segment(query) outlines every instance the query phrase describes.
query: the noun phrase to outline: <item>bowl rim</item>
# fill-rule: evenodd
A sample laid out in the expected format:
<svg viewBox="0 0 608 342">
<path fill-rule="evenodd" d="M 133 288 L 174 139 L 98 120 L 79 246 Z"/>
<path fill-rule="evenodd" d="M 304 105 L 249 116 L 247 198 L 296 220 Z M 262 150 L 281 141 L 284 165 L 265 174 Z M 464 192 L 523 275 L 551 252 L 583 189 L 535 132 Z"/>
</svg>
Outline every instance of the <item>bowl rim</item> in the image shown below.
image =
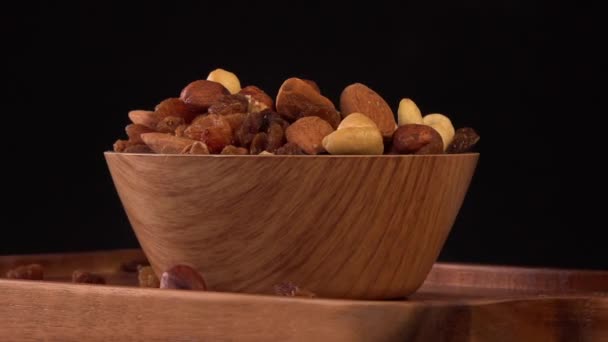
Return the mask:
<svg viewBox="0 0 608 342">
<path fill-rule="evenodd" d="M 272 154 L 266 155 L 239 155 L 217 154 L 169 154 L 147 153 L 130 153 L 110 151 L 104 151 L 104 155 L 116 155 L 137 156 L 155 158 L 183 158 L 181 157 L 189 158 L 261 158 L 259 159 L 267 158 L 314 159 L 328 159 L 345 158 L 349 159 L 353 158 L 357 158 L 361 159 L 366 158 L 383 158 L 392 159 L 396 158 L 400 159 L 429 158 L 456 158 L 480 156 L 480 152 L 432 154 L 414 155 L 416 154 L 368 155 L 331 155 L 327 154 L 323 155 L 276 155 Z"/>
</svg>

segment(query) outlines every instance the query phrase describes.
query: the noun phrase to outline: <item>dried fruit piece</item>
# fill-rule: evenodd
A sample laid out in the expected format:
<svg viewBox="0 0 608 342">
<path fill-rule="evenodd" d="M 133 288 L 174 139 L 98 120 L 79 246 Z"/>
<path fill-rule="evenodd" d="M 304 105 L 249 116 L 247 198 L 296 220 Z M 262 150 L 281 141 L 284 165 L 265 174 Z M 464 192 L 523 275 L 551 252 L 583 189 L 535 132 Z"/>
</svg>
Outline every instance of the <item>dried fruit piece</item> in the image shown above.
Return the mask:
<svg viewBox="0 0 608 342">
<path fill-rule="evenodd" d="M 148 260 L 144 259 L 141 259 L 137 260 L 131 260 L 120 264 L 120 271 L 132 273 L 138 271 L 139 268 L 145 266 L 149 266 L 149 264 Z"/>
<path fill-rule="evenodd" d="M 238 114 L 234 114 L 224 115 L 224 119 L 226 120 L 234 132 L 238 132 L 242 124 L 247 116 L 247 114 L 239 113 Z"/>
<path fill-rule="evenodd" d="M 137 268 L 138 276 L 138 282 L 140 287 L 153 288 L 160 288 L 160 281 L 153 270 L 152 266 L 141 266 Z"/>
<path fill-rule="evenodd" d="M 296 297 L 300 297 L 313 298 L 317 296 L 314 293 L 308 290 L 301 288 L 292 282 L 283 282 L 274 286 L 275 293 L 280 296 Z"/>
<path fill-rule="evenodd" d="M 288 142 L 284 145 L 276 150 L 275 153 L 277 155 L 303 155 L 305 154 L 299 146 L 293 143 Z"/>
<path fill-rule="evenodd" d="M 19 266 L 12 269 L 7 272 L 6 277 L 10 279 L 16 279 L 39 280 L 43 280 L 43 267 L 39 264 L 35 264 L 31 264 Z"/>
<path fill-rule="evenodd" d="M 415 124 L 406 124 L 398 128 L 393 135 L 393 151 L 394 151 L 400 154 L 438 154 L 443 153 L 443 143 L 440 135 L 435 129 L 427 125 Z"/>
<path fill-rule="evenodd" d="M 207 145 L 204 143 L 200 141 L 195 141 L 195 142 L 183 149 L 180 153 L 183 154 L 208 155 L 210 152 Z"/>
<path fill-rule="evenodd" d="M 143 144 L 143 141 L 140 136 L 143 132 L 144 133 L 154 132 L 154 130 L 149 128 L 149 127 L 139 124 L 130 124 L 125 127 L 125 131 L 127 135 L 129 138 L 129 143 L 132 144 Z"/>
<path fill-rule="evenodd" d="M 129 142 L 126 140 L 118 139 L 113 145 L 113 151 L 116 152 L 124 152 L 125 149 L 129 146 Z"/>
<path fill-rule="evenodd" d="M 254 138 L 255 134 L 259 133 L 264 123 L 264 119 L 265 115 L 264 112 L 252 112 L 247 115 L 238 131 L 236 135 L 236 140 L 239 145 L 243 147 L 249 147 Z"/>
<path fill-rule="evenodd" d="M 244 95 L 238 94 L 224 96 L 218 101 L 214 103 L 209 107 L 208 112 L 212 114 L 226 115 L 231 114 L 241 113 L 245 114 L 248 110 L 249 101 Z"/>
<path fill-rule="evenodd" d="M 201 112 L 207 111 L 210 106 L 224 96 L 231 93 L 221 84 L 216 82 L 205 80 L 197 80 L 187 85 L 181 92 L 180 97 L 185 103 L 194 107 L 196 111 Z"/>
<path fill-rule="evenodd" d="M 205 280 L 200 273 L 189 266 L 185 265 L 176 265 L 164 272 L 163 273 L 160 280 L 160 288 L 165 289 L 174 289 L 197 290 L 205 291 L 207 288 Z"/>
<path fill-rule="evenodd" d="M 227 145 L 232 144 L 233 138 L 233 132 L 229 123 L 223 116 L 216 114 L 210 114 L 201 117 L 197 117 L 189 127 L 184 132 L 185 136 L 191 139 L 201 141 L 205 143 L 209 149 L 211 153 L 220 153 L 223 148 Z"/>
<path fill-rule="evenodd" d="M 245 155 L 249 154 L 249 151 L 245 148 L 241 147 L 237 147 L 233 145 L 227 145 L 221 152 L 221 154 L 228 155 Z"/>
<path fill-rule="evenodd" d="M 129 119 L 135 124 L 139 124 L 147 127 L 151 129 L 155 129 L 157 125 L 161 118 L 161 116 L 157 113 L 152 111 L 140 110 L 133 110 L 128 113 Z"/>
<path fill-rule="evenodd" d="M 101 284 L 105 284 L 106 282 L 104 278 L 100 275 L 93 273 L 80 270 L 75 270 L 72 274 L 72 282 L 75 283 Z"/>
<path fill-rule="evenodd" d="M 164 118 L 157 124 L 156 132 L 157 131 L 161 133 L 169 133 L 174 134 L 174 133 L 178 126 L 185 124 L 185 120 L 183 118 L 179 117 L 172 116 L 168 116 Z"/>
<path fill-rule="evenodd" d="M 274 102 L 270 96 L 262 90 L 255 86 L 251 85 L 242 89 L 239 93 L 246 96 L 249 102 L 248 112 L 260 111 L 267 108 L 272 109 L 274 106 Z"/>
<path fill-rule="evenodd" d="M 376 124 L 385 139 L 390 139 L 397 126 L 394 114 L 390 107 L 380 95 L 365 85 L 360 83 L 348 85 L 343 91 L 340 98 L 340 107 L 342 116 L 345 118 L 350 114 L 354 112 L 362 113 L 372 119 Z"/>
<path fill-rule="evenodd" d="M 160 119 L 169 116 L 178 117 L 182 118 L 186 122 L 191 122 L 193 118 L 197 116 L 201 111 L 195 106 L 190 105 L 186 103 L 180 98 L 167 98 L 159 103 L 155 108 L 155 112 L 158 114 Z"/>
<path fill-rule="evenodd" d="M 150 149 L 156 153 L 165 154 L 178 154 L 182 152 L 186 147 L 191 145 L 195 142 L 191 139 L 181 137 L 177 137 L 169 134 L 161 133 L 145 133 L 141 135 L 142 140 L 150 147 Z"/>
<path fill-rule="evenodd" d="M 239 92 L 241 88 L 240 82 L 237 76 L 233 73 L 229 71 L 225 70 L 221 68 L 217 68 L 208 74 L 207 80 L 220 83 L 227 89 L 229 90 L 231 94 L 235 94 Z"/>
<path fill-rule="evenodd" d="M 450 119 L 446 116 L 442 114 L 435 113 L 423 116 L 423 124 L 433 127 L 440 135 L 442 139 L 443 143 L 443 150 L 446 150 L 449 145 L 452 141 L 455 135 L 455 131 Z"/>
<path fill-rule="evenodd" d="M 456 129 L 454 137 L 451 143 L 447 148 L 446 153 L 455 154 L 462 153 L 466 153 L 472 151 L 474 147 L 477 143 L 479 141 L 480 137 L 474 129 L 469 127 Z"/>
<path fill-rule="evenodd" d="M 272 121 L 269 126 L 267 131 L 268 141 L 266 151 L 273 152 L 280 147 L 285 144 L 285 133 L 281 124 L 275 121 Z"/>
<path fill-rule="evenodd" d="M 310 106 L 324 107 L 335 110 L 334 104 L 327 98 L 323 96 L 312 86 L 304 80 L 297 78 L 289 78 L 280 87 L 276 100 L 276 111 L 289 121 L 294 121 L 302 116 L 302 113 Z"/>
<path fill-rule="evenodd" d="M 176 128 L 174 132 L 175 136 L 180 137 L 184 137 L 185 135 L 185 131 L 188 127 L 188 125 L 187 124 L 183 124 L 176 127 Z"/>
<path fill-rule="evenodd" d="M 123 153 L 153 153 L 153 152 L 149 146 L 144 143 L 140 144 L 136 144 L 127 146 L 124 150 Z"/>
<path fill-rule="evenodd" d="M 316 116 L 302 117 L 288 127 L 285 133 L 288 142 L 296 144 L 307 154 L 317 154 L 325 150 L 322 144 L 323 138 L 333 132 L 334 130 L 330 124 L 324 120 Z"/>
<path fill-rule="evenodd" d="M 268 138 L 267 134 L 262 132 L 263 133 L 257 133 L 253 139 L 253 140 L 250 147 L 250 154 L 255 155 L 256 155 L 263 151 L 267 149 L 268 143 Z"/>
</svg>

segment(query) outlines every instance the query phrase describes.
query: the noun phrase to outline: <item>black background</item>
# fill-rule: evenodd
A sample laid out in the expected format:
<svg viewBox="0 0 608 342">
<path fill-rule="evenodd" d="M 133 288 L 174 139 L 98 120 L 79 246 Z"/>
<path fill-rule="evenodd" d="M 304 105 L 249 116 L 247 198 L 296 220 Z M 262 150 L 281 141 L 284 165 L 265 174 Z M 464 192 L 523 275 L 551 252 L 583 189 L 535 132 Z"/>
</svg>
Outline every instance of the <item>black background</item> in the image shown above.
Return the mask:
<svg viewBox="0 0 608 342">
<path fill-rule="evenodd" d="M 2 27 L 7 37 L 4 51 L 8 104 L 4 109 L 5 159 L 4 210 L 3 238 L 0 247 L 1 254 L 121 248 L 138 246 L 110 179 L 102 153 L 123 136 L 129 109 L 151 109 L 164 98 L 178 96 L 182 87 L 219 66 L 237 73 L 243 85 L 256 84 L 273 96 L 284 79 L 294 76 L 316 80 L 325 95 L 336 102 L 343 87 L 354 82 L 363 82 L 381 94 L 395 110 L 401 97 L 413 98 L 424 113 L 439 112 L 449 115 L 457 127 L 472 126 L 481 134 L 479 165 L 460 215 L 439 259 L 453 261 L 577 268 L 608 268 L 603 222 L 590 222 L 591 211 L 579 184 L 585 181 L 578 176 L 589 164 L 573 167 L 579 158 L 575 152 L 588 150 L 578 128 L 572 132 L 572 122 L 580 119 L 599 102 L 599 94 L 590 90 L 601 61 L 596 47 L 601 46 L 591 8 L 557 6 L 550 3 L 493 1 L 421 2 L 390 6 L 364 2 L 329 8 L 328 4 L 284 2 L 271 5 L 224 3 L 145 5 L 128 7 L 102 2 L 74 5 L 28 3 L 3 12 Z M 564 142 L 564 134 L 573 137 Z"/>
</svg>

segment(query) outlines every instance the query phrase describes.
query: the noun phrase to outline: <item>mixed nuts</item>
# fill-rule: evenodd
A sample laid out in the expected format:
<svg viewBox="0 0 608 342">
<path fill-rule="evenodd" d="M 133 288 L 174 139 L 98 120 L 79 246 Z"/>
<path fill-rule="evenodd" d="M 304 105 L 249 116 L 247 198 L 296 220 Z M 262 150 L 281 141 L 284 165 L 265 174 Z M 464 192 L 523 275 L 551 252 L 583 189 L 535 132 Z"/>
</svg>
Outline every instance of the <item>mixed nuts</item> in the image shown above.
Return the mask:
<svg viewBox="0 0 608 342">
<path fill-rule="evenodd" d="M 276 155 L 314 155 L 325 154 L 340 155 L 425 154 L 463 153 L 472 151 L 479 140 L 479 135 L 470 127 L 455 129 L 451 121 L 446 115 L 435 113 L 424 115 L 412 99 L 404 97 L 399 103 L 396 117 L 392 108 L 378 93 L 361 83 L 356 83 L 346 86 L 340 95 L 339 108 L 327 97 L 323 95 L 318 85 L 314 81 L 293 77 L 285 80 L 279 89 L 275 100 L 256 85 L 242 86 L 235 73 L 219 68 L 210 72 L 206 79 L 196 80 L 185 86 L 177 97 L 169 97 L 160 102 L 153 110 L 134 110 L 127 113 L 131 123 L 125 128 L 127 139 L 116 140 L 113 147 L 115 152 L 133 153 L 187 154 Z"/>
</svg>

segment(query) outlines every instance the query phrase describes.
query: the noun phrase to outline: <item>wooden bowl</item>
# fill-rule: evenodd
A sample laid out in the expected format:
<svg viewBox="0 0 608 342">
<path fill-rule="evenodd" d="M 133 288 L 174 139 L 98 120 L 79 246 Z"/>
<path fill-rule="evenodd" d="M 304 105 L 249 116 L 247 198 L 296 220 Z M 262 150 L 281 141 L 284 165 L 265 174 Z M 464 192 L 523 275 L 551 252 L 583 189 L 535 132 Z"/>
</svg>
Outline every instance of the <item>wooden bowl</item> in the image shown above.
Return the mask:
<svg viewBox="0 0 608 342">
<path fill-rule="evenodd" d="M 158 275 L 175 264 L 182 263 L 193 265 L 203 273 L 211 291 L 273 294 L 275 284 L 290 281 L 323 297 L 359 299 L 387 299 L 407 297 L 419 288 L 436 260 L 456 218 L 477 165 L 478 154 L 351 156 L 259 156 L 130 154 L 106 152 L 105 157 L 118 194 L 141 247 Z"/>
</svg>

